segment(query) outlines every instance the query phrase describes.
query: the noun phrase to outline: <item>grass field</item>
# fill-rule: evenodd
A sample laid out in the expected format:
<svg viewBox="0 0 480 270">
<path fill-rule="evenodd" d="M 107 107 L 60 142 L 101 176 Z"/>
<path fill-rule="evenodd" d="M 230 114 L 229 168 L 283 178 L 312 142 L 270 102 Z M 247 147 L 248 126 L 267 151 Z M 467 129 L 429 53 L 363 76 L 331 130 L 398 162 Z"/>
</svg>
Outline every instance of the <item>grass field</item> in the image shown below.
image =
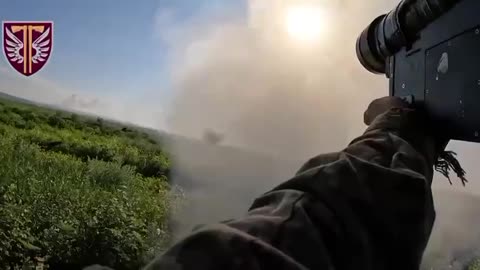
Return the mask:
<svg viewBox="0 0 480 270">
<path fill-rule="evenodd" d="M 109 122 L 102 119 L 82 116 L 2 99 L 0 106 L 0 269 L 28 269 L 44 264 L 43 269 L 77 269 L 96 262 L 119 269 L 137 269 L 167 245 L 170 239 L 168 217 L 181 199 L 180 192 L 172 191 L 168 179 L 171 164 L 168 155 L 162 148 L 161 144 L 142 132 L 127 126 Z"/>
</svg>

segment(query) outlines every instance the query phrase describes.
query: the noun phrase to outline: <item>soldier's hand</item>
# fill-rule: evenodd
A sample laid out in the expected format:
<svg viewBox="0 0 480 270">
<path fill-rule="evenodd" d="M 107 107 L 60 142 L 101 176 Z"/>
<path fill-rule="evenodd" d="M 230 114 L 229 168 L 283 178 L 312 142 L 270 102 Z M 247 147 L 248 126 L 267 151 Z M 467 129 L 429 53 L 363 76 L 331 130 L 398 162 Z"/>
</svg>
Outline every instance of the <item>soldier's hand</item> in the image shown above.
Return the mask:
<svg viewBox="0 0 480 270">
<path fill-rule="evenodd" d="M 364 114 L 364 123 L 367 125 L 371 125 L 374 120 L 379 116 L 393 109 L 409 109 L 414 110 L 411 104 L 407 102 L 401 98 L 397 97 L 387 96 L 375 100 L 371 102 Z M 437 132 L 429 127 L 428 119 L 423 117 L 427 117 L 419 110 L 416 115 L 423 120 L 419 122 L 424 121 L 423 127 L 425 128 L 425 132 L 435 140 L 435 147 L 438 153 L 444 150 L 448 143 L 450 139 L 444 137 L 441 132 Z"/>
<path fill-rule="evenodd" d="M 394 108 L 402 109 L 403 108 L 409 108 L 410 104 L 398 97 L 387 96 L 382 98 L 377 99 L 371 102 L 364 114 L 364 123 L 369 126 L 378 116 Z"/>
</svg>

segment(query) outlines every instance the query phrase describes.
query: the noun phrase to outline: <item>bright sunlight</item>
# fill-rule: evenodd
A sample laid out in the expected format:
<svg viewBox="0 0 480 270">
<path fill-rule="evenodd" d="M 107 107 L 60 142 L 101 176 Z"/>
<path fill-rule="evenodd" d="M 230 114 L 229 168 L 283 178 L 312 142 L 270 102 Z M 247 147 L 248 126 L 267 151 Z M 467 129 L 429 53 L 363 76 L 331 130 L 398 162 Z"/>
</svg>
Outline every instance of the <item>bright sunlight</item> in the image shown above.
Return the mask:
<svg viewBox="0 0 480 270">
<path fill-rule="evenodd" d="M 318 40 L 322 34 L 324 25 L 324 21 L 325 15 L 321 7 L 312 5 L 303 5 L 301 6 L 295 6 L 289 7 L 286 11 L 286 29 L 290 37 L 300 42 L 306 43 L 310 43 L 314 42 Z"/>
</svg>

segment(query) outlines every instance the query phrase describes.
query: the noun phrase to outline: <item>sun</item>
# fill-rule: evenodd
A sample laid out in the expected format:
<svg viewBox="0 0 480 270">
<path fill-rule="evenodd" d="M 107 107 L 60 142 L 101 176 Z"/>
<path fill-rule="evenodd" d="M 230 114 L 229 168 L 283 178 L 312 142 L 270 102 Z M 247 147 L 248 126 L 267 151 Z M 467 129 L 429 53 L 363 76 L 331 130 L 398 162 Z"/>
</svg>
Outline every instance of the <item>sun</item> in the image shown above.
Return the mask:
<svg viewBox="0 0 480 270">
<path fill-rule="evenodd" d="M 286 30 L 290 37 L 297 41 L 307 43 L 311 43 L 317 41 L 321 36 L 324 29 L 324 21 L 325 15 L 323 11 L 320 7 L 311 5 L 305 5 L 303 6 L 296 6 L 288 7 L 286 11 L 286 16 L 285 20 Z"/>
</svg>

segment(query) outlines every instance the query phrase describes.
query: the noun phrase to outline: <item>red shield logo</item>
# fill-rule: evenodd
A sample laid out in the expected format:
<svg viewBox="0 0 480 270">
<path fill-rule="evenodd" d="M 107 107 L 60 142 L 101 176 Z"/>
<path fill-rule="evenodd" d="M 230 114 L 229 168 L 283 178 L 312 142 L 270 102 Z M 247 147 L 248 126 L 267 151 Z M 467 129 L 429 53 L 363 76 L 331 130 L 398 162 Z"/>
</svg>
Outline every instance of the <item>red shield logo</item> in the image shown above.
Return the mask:
<svg viewBox="0 0 480 270">
<path fill-rule="evenodd" d="M 48 60 L 52 52 L 53 38 L 53 22 L 49 22 L 7 21 L 3 21 L 3 45 L 4 53 L 8 61 L 13 68 L 25 76 L 29 76 L 34 74 L 44 67 Z"/>
</svg>

